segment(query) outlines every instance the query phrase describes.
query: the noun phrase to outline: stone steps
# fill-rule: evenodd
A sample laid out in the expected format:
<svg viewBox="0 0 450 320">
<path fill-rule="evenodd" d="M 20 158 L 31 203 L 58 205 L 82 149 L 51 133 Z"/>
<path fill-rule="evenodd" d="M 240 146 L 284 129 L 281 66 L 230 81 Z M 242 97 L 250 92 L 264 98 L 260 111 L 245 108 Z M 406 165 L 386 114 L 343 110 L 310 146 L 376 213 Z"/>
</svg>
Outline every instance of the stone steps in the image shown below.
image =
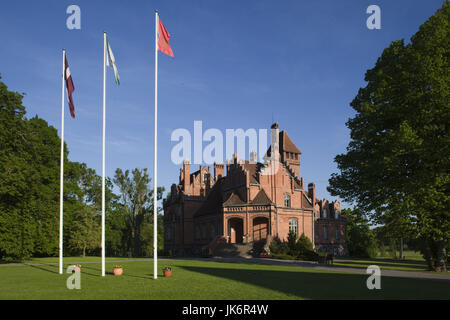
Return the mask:
<svg viewBox="0 0 450 320">
<path fill-rule="evenodd" d="M 219 243 L 215 248 L 213 254 L 214 257 L 224 257 L 229 258 L 236 257 L 249 258 L 258 257 L 262 249 L 264 244 L 260 242 L 253 243 L 242 243 L 238 244 L 228 243 Z"/>
</svg>

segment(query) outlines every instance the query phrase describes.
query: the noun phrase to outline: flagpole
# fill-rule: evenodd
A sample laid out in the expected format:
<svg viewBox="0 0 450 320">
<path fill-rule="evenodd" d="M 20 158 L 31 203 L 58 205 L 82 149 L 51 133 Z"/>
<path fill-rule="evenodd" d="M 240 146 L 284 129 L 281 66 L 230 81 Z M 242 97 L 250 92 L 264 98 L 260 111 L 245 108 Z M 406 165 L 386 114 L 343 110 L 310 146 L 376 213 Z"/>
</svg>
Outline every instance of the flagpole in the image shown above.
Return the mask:
<svg viewBox="0 0 450 320">
<path fill-rule="evenodd" d="M 154 171 L 153 169 L 154 175 L 153 183 L 154 187 L 153 200 L 154 222 L 154 279 L 157 279 L 157 94 L 158 56 L 158 13 L 155 9 L 155 97 L 154 120 Z"/>
<path fill-rule="evenodd" d="M 63 49 L 62 60 L 62 93 L 61 108 L 62 112 L 61 121 L 61 140 L 60 163 L 60 215 L 59 238 L 59 274 L 63 274 L 63 189 L 64 175 L 63 177 L 64 171 L 64 104 L 64 100 L 65 92 L 64 94 L 65 84 L 65 49 Z"/>
<path fill-rule="evenodd" d="M 102 205 L 101 226 L 102 230 L 101 231 L 101 257 L 102 269 L 101 274 L 103 278 L 105 275 L 105 128 L 106 120 L 105 122 L 106 112 L 106 32 L 104 32 L 104 52 L 103 59 L 104 57 L 103 66 L 103 121 L 102 144 Z"/>
</svg>

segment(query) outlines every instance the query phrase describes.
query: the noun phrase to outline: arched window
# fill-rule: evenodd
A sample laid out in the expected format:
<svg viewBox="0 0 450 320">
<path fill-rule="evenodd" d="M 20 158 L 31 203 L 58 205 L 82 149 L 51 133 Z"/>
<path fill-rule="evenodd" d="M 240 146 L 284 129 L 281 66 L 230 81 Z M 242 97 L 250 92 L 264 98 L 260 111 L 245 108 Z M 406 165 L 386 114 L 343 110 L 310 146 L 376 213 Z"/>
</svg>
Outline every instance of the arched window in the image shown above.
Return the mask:
<svg viewBox="0 0 450 320">
<path fill-rule="evenodd" d="M 323 210 L 323 218 L 327 218 L 328 214 L 327 215 L 327 210 L 325 207 Z"/>
<path fill-rule="evenodd" d="M 335 210 L 335 218 L 336 220 L 339 219 L 339 211 L 337 210 Z"/>
<path fill-rule="evenodd" d="M 291 207 L 291 199 L 290 195 L 286 194 L 285 193 L 284 200 L 284 206 L 287 207 Z"/>
<path fill-rule="evenodd" d="M 291 231 L 296 233 L 297 236 L 298 234 L 298 223 L 297 219 L 290 219 L 289 222 L 289 232 L 291 232 Z"/>
</svg>

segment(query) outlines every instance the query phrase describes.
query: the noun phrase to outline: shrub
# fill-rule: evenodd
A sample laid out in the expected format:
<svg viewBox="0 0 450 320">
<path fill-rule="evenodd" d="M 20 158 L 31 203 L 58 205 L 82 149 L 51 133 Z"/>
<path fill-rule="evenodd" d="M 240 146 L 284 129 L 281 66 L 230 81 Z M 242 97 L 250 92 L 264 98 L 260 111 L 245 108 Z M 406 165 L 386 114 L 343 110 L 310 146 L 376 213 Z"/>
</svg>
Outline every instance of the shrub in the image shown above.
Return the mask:
<svg viewBox="0 0 450 320">
<path fill-rule="evenodd" d="M 292 259 L 301 260 L 316 261 L 318 260 L 318 256 L 316 252 L 314 252 L 312 243 L 303 233 L 297 241 L 295 232 L 290 232 L 287 241 L 282 242 L 279 238 L 275 238 L 270 244 L 270 257 L 278 259 Z"/>
</svg>

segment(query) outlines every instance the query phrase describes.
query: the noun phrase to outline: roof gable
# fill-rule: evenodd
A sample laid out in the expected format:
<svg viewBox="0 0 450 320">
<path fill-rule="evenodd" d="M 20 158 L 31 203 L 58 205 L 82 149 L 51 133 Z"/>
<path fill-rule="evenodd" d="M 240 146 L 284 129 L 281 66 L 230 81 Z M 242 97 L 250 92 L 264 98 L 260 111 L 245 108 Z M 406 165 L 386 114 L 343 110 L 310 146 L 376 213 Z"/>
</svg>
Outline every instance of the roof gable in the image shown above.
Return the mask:
<svg viewBox="0 0 450 320">
<path fill-rule="evenodd" d="M 254 204 L 271 204 L 272 202 L 264 190 L 265 189 L 261 189 L 252 201 L 251 203 Z"/>
<path fill-rule="evenodd" d="M 296 146 L 288 135 L 286 131 L 283 130 L 280 134 L 280 150 L 287 152 L 297 153 L 301 154 L 301 153 L 297 146 Z"/>
</svg>

